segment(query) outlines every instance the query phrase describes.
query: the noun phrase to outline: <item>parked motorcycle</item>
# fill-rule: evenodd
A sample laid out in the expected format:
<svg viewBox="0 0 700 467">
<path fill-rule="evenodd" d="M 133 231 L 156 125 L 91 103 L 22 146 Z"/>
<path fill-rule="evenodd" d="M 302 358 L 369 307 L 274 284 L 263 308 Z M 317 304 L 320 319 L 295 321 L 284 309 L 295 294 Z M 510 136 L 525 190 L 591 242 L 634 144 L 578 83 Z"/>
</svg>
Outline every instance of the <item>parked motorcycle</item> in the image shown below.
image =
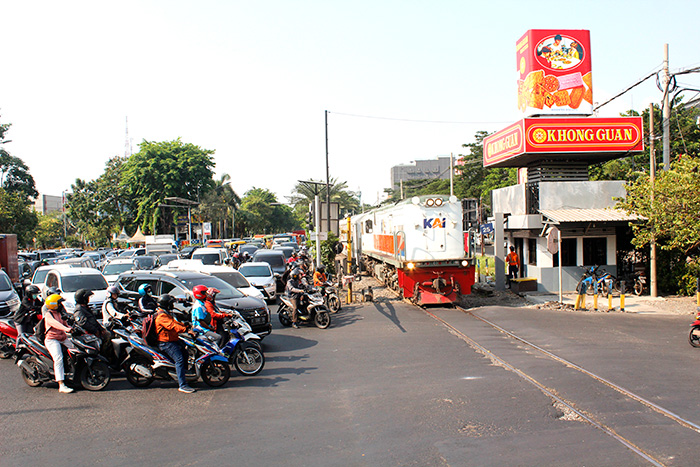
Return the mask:
<svg viewBox="0 0 700 467">
<path fill-rule="evenodd" d="M 234 315 L 224 321 L 224 328 L 229 336 L 229 341 L 221 348 L 222 352 L 239 373 L 245 376 L 252 376 L 256 375 L 262 371 L 265 361 L 264 355 L 261 348 L 260 338 L 257 334 L 253 333 L 251 327 L 236 310 L 228 309 Z"/>
<path fill-rule="evenodd" d="M 148 387 L 156 378 L 177 380 L 175 363 L 163 352 L 146 344 L 140 336 L 135 333 L 129 333 L 126 337 L 130 345 L 129 355 L 122 366 L 128 381 L 136 387 Z M 193 382 L 202 379 L 206 384 L 212 387 L 218 387 L 224 385 L 230 379 L 230 369 L 227 358 L 221 354 L 221 350 L 216 344 L 201 336 L 194 337 L 187 334 L 181 334 L 180 339 L 185 342 L 188 354 L 188 361 L 186 373 L 186 381 Z"/>
<path fill-rule="evenodd" d="M 66 382 L 75 386 L 82 386 L 85 390 L 96 391 L 104 389 L 110 381 L 111 375 L 106 358 L 99 354 L 101 343 L 99 338 L 90 334 L 86 334 L 79 326 L 74 326 L 74 332 L 70 338 L 76 349 L 69 349 L 63 346 L 64 358 L 65 378 Z M 32 387 L 39 386 L 44 383 L 55 381 L 53 360 L 47 348 L 34 335 L 22 334 L 19 338 L 15 356 L 19 368 L 26 384 Z"/>
<path fill-rule="evenodd" d="M 305 292 L 299 300 L 297 315 L 298 319 L 302 322 L 313 322 L 319 329 L 325 329 L 329 327 L 331 323 L 331 318 L 322 296 L 318 289 L 311 287 L 307 287 Z M 292 304 L 288 296 L 284 295 L 280 295 L 280 302 L 278 312 L 280 323 L 284 326 L 292 326 L 292 321 L 291 316 Z"/>
<path fill-rule="evenodd" d="M 690 325 L 691 327 L 689 335 L 689 342 L 691 346 L 696 347 L 700 347 L 700 312 L 695 315 L 695 321 Z"/>
<path fill-rule="evenodd" d="M 591 295 L 598 293 L 607 293 L 613 291 L 611 290 L 619 291 L 619 283 L 615 277 L 607 271 L 601 270 L 599 272 L 600 266 L 596 265 L 588 268 L 584 268 L 584 272 L 576 287 L 579 294 L 584 293 Z"/>
</svg>

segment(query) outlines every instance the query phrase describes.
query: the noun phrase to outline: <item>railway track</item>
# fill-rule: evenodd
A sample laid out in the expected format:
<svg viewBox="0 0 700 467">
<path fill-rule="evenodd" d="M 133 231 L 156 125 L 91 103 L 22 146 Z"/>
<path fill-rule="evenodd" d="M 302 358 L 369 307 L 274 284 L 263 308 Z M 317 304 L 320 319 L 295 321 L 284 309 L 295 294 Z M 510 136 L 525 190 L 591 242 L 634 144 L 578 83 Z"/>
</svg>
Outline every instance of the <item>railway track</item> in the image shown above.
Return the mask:
<svg viewBox="0 0 700 467">
<path fill-rule="evenodd" d="M 673 427 L 674 439 L 682 444 L 696 445 L 700 440 L 700 426 L 661 406 L 593 372 L 511 332 L 472 311 L 456 307 L 468 317 L 503 335 L 517 348 L 518 358 L 513 358 L 512 349 L 509 358 L 499 355 L 438 315 L 440 309 L 420 308 L 428 315 L 443 325 L 453 334 L 464 341 L 476 351 L 486 356 L 495 364 L 512 372 L 538 389 L 553 401 L 553 405 L 566 415 L 568 420 L 578 420 L 589 424 L 612 438 L 648 463 L 657 466 L 676 465 L 678 460 L 682 465 L 686 465 L 686 460 L 677 459 L 671 446 L 659 448 L 659 444 L 640 432 L 648 430 L 636 430 L 629 425 L 616 419 L 616 415 L 610 413 L 609 405 L 623 403 L 625 408 L 621 413 L 641 413 L 645 420 L 652 420 L 646 427 Z M 601 397 L 597 404 L 582 396 L 577 401 L 577 393 L 570 390 L 560 377 L 559 371 L 575 372 L 587 382 L 580 385 L 595 386 L 593 391 Z M 522 357 L 527 353 L 543 356 L 556 366 L 545 376 L 541 373 L 537 376 L 535 370 L 522 369 Z M 512 360 L 521 362 L 520 366 Z"/>
</svg>

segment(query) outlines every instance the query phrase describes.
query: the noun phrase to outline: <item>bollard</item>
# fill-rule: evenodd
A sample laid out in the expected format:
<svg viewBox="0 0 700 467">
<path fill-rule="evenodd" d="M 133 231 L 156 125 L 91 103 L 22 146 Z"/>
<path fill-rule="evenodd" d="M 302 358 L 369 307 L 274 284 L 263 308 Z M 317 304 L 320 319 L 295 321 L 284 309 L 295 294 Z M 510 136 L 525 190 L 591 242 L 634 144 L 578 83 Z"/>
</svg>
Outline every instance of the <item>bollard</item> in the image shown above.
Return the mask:
<svg viewBox="0 0 700 467">
<path fill-rule="evenodd" d="M 598 299 L 599 295 L 598 291 L 598 287 L 597 283 L 594 283 L 594 288 L 593 303 L 593 307 L 594 311 L 598 311 Z"/>
<path fill-rule="evenodd" d="M 580 287 L 579 288 L 577 297 L 575 305 L 575 310 L 585 309 L 585 292 L 583 293 L 582 294 L 585 284 L 581 283 Z"/>
<path fill-rule="evenodd" d="M 607 312 L 610 312 L 612 309 L 613 311 L 612 300 L 612 290 L 613 282 L 614 281 L 610 280 L 608 282 L 608 308 Z"/>
<path fill-rule="evenodd" d="M 620 284 L 621 291 L 620 294 L 620 311 L 623 312 L 625 311 L 625 281 L 621 281 Z"/>
</svg>

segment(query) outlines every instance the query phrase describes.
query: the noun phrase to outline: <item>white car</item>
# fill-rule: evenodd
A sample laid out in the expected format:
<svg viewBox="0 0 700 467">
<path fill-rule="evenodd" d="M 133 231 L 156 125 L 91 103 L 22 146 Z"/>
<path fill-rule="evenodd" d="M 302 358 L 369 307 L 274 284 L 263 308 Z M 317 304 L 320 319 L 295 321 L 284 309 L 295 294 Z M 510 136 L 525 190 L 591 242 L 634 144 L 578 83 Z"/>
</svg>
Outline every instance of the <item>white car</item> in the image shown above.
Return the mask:
<svg viewBox="0 0 700 467">
<path fill-rule="evenodd" d="M 167 271 L 170 270 L 193 271 L 211 275 L 220 278 L 246 295 L 264 300 L 264 296 L 262 292 L 248 281 L 248 279 L 235 269 L 227 266 L 209 265 L 202 264 L 200 260 L 175 260 L 165 265 L 160 267 L 159 270 Z"/>
<path fill-rule="evenodd" d="M 260 290 L 261 290 L 266 300 L 273 301 L 276 297 L 276 278 L 269 264 L 265 262 L 250 262 L 239 265 L 238 271 L 247 278 L 250 283 Z"/>
<path fill-rule="evenodd" d="M 70 264 L 61 264 L 59 263 L 54 265 L 41 266 L 37 268 L 34 272 L 31 280 L 31 284 L 37 286 L 40 290 L 44 291 L 44 283 L 49 271 L 56 269 L 68 269 L 74 266 Z M 25 284 L 25 286 L 29 284 Z"/>
<path fill-rule="evenodd" d="M 227 264 L 230 258 L 227 248 L 203 247 L 205 248 L 199 248 L 194 251 L 191 257 L 192 260 L 198 260 L 205 265 L 222 265 Z"/>
<path fill-rule="evenodd" d="M 80 289 L 90 289 L 94 295 L 90 297 L 89 308 L 97 315 L 101 315 L 101 308 L 108 295 L 106 291 L 108 285 L 107 281 L 100 271 L 92 268 L 67 268 L 65 269 L 51 269 L 48 273 L 42 289 L 42 296 L 46 297 L 46 291 L 53 286 L 63 291 L 61 295 L 65 300 L 63 303 L 67 312 L 72 314 L 76 307 L 74 296 L 76 291 Z"/>
<path fill-rule="evenodd" d="M 114 284 L 121 273 L 131 270 L 138 269 L 138 266 L 133 258 L 115 258 L 104 265 L 102 269 L 102 273 L 110 285 Z"/>
</svg>

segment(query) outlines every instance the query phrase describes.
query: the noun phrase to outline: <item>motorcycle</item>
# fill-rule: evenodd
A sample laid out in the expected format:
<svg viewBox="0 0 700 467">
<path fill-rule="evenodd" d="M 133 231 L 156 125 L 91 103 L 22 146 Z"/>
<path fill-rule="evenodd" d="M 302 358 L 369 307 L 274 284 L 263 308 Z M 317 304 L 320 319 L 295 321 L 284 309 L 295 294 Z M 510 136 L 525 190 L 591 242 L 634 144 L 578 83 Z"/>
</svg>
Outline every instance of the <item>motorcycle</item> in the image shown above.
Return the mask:
<svg viewBox="0 0 700 467">
<path fill-rule="evenodd" d="M 614 290 L 619 292 L 619 283 L 613 275 L 606 271 L 599 271 L 600 266 L 595 265 L 588 268 L 584 268 L 585 271 L 578 283 L 576 289 L 579 294 L 585 293 L 591 295 L 598 293 L 609 293 Z"/>
<path fill-rule="evenodd" d="M 135 387 L 148 387 L 156 378 L 177 380 L 175 363 L 163 352 L 146 344 L 140 336 L 133 332 L 126 335 L 130 346 L 127 350 L 128 356 L 122 366 L 128 381 Z M 203 336 L 192 336 L 188 334 L 181 334 L 180 339 L 185 343 L 187 350 L 187 359 L 186 380 L 193 383 L 201 378 L 209 387 L 218 387 L 224 385 L 230 379 L 230 369 L 227 358 L 221 354 L 221 350 L 217 345 Z M 118 333 L 122 335 L 127 333 Z"/>
<path fill-rule="evenodd" d="M 319 287 L 324 299 L 324 302 L 329 311 L 333 313 L 337 313 L 341 308 L 341 301 L 337 293 L 337 289 L 330 282 L 326 282 Z"/>
<path fill-rule="evenodd" d="M 690 325 L 691 327 L 689 335 L 689 342 L 691 346 L 696 347 L 700 347 L 700 312 L 698 312 L 695 317 L 695 321 Z"/>
<path fill-rule="evenodd" d="M 329 327 L 331 323 L 330 313 L 326 307 L 323 297 L 317 289 L 308 286 L 299 301 L 297 312 L 297 316 L 300 321 L 305 322 L 313 322 L 319 329 L 325 329 Z M 292 308 L 292 304 L 289 297 L 285 295 L 280 295 L 280 302 L 278 311 L 278 315 L 281 325 L 288 327 L 292 325 L 291 312 Z"/>
<path fill-rule="evenodd" d="M 0 318 L 0 359 L 8 359 L 14 354 L 18 335 L 17 328 L 15 327 L 15 323 L 12 318 Z M 37 312 L 32 312 L 32 318 L 31 323 L 36 324 L 41 318 L 41 314 Z"/>
<path fill-rule="evenodd" d="M 228 342 L 221 348 L 222 352 L 239 373 L 245 376 L 252 376 L 256 375 L 262 371 L 265 361 L 264 355 L 261 348 L 259 336 L 252 332 L 252 328 L 238 312 L 232 309 L 229 309 L 233 316 L 225 320 L 223 326 L 229 337 Z"/>
<path fill-rule="evenodd" d="M 101 340 L 93 335 L 85 333 L 80 327 L 74 325 L 74 332 L 70 338 L 76 349 L 63 348 L 65 373 L 65 380 L 75 386 L 82 386 L 85 390 L 96 391 L 104 389 L 110 381 L 111 375 L 106 358 L 100 355 Z M 47 348 L 34 335 L 20 334 L 15 354 L 16 362 L 20 370 L 25 383 L 31 387 L 37 387 L 44 383 L 55 381 L 53 360 Z"/>
</svg>

